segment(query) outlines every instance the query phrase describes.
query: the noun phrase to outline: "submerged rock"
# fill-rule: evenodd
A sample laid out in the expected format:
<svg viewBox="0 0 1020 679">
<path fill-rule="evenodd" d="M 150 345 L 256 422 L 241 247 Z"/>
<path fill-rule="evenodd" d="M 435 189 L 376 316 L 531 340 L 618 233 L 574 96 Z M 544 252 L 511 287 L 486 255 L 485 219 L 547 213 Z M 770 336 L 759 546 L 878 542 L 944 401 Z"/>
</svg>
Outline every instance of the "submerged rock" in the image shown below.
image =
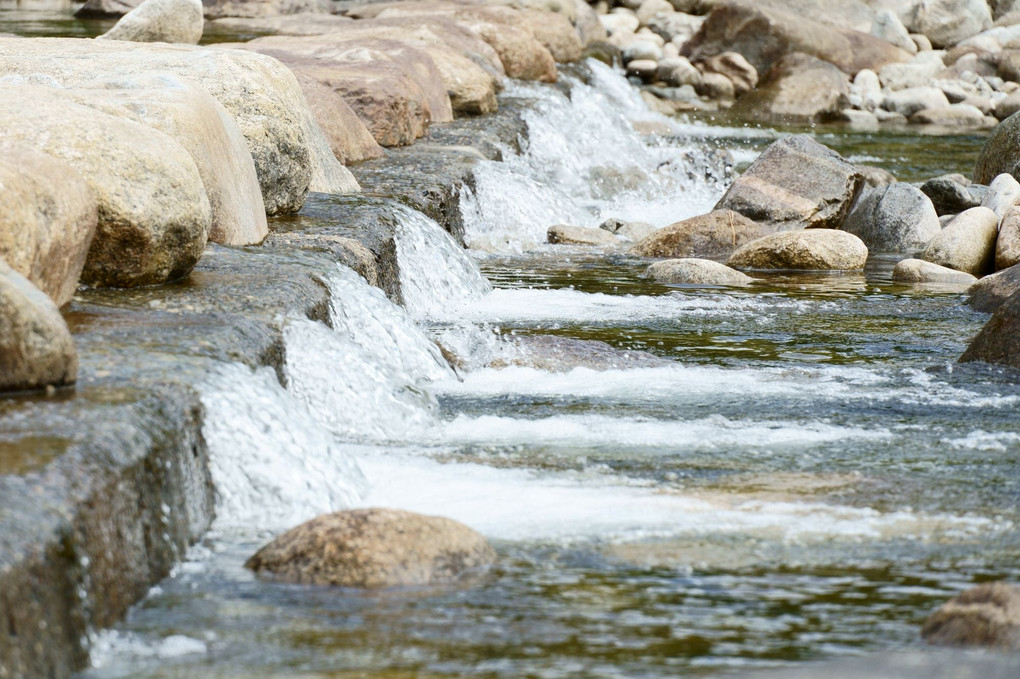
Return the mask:
<svg viewBox="0 0 1020 679">
<path fill-rule="evenodd" d="M 866 190 L 855 204 L 841 228 L 861 238 L 871 252 L 915 253 L 924 248 L 941 230 L 936 211 L 930 199 L 918 189 L 906 183 L 894 183 L 882 187 Z"/>
<path fill-rule="evenodd" d="M 156 42 L 197 44 L 201 38 L 204 28 L 203 7 L 201 0 L 146 0 L 125 15 L 108 31 L 96 39 L 102 39 L 141 42 Z"/>
<path fill-rule="evenodd" d="M 569 225 L 555 225 L 548 228 L 547 234 L 548 242 L 554 244 L 591 245 L 598 246 L 615 245 L 620 242 L 615 235 L 604 229 Z"/>
<path fill-rule="evenodd" d="M 515 336 L 514 341 L 519 354 L 511 360 L 513 365 L 534 368 L 549 372 L 566 372 L 579 367 L 597 371 L 667 366 L 673 364 L 668 360 L 644 351 L 617 348 L 605 342 L 594 340 L 584 340 L 568 337 L 535 334 Z M 499 368 L 506 367 L 506 363 L 502 361 L 491 367 Z"/>
<path fill-rule="evenodd" d="M 670 259 L 657 262 L 649 266 L 645 273 L 660 283 L 719 286 L 747 286 L 753 282 L 752 278 L 723 264 L 710 260 L 691 258 L 683 259 Z"/>
<path fill-rule="evenodd" d="M 981 646 L 1007 650 L 1020 650 L 1020 587 L 1002 582 L 991 582 L 979 585 L 960 594 L 944 604 L 925 621 L 921 634 L 928 643 L 937 645 L 960 646 Z"/>
<path fill-rule="evenodd" d="M 912 283 L 928 283 L 970 285 L 977 282 L 977 278 L 971 274 L 944 267 L 921 259 L 906 259 L 897 263 L 892 272 L 892 280 L 897 282 Z"/>
<path fill-rule="evenodd" d="M 448 518 L 428 516 L 393 509 L 355 509 L 317 517 L 283 534 L 261 549 L 244 564 L 259 574 L 287 583 L 368 588 L 429 585 L 453 582 L 467 573 L 493 565 L 497 555 L 484 537 L 466 526 Z"/>
<path fill-rule="evenodd" d="M 992 272 L 994 264 L 995 246 L 998 230 L 998 218 L 992 210 L 986 207 L 976 207 L 965 211 L 956 217 L 936 235 L 921 254 L 922 259 L 980 277 Z"/>
<path fill-rule="evenodd" d="M 630 253 L 638 256 L 674 258 L 718 258 L 727 257 L 737 248 L 746 243 L 758 239 L 770 231 L 733 210 L 715 210 L 709 213 L 683 220 L 657 230 L 631 248 Z"/>
<path fill-rule="evenodd" d="M 831 229 L 808 229 L 808 230 L 773 233 L 739 248 L 730 258 L 727 264 L 737 269 L 820 270 L 850 270 L 863 269 L 868 255 L 867 247 L 861 239 L 847 232 Z"/>
</svg>

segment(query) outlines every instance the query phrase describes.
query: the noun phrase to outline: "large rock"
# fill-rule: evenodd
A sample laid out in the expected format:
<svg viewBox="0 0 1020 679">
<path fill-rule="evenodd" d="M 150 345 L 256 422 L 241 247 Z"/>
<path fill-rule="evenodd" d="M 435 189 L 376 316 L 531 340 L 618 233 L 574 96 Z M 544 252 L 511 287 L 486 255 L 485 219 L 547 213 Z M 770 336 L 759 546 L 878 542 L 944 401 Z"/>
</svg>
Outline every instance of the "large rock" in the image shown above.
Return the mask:
<svg viewBox="0 0 1020 679">
<path fill-rule="evenodd" d="M 993 210 L 1001 222 L 1009 212 L 1014 211 L 1020 201 L 1020 183 L 1009 174 L 1000 174 L 989 184 L 987 193 L 982 201 L 981 205 Z"/>
<path fill-rule="evenodd" d="M 699 61 L 698 66 L 704 73 L 715 73 L 723 75 L 733 83 L 735 96 L 739 97 L 754 89 L 759 84 L 759 72 L 741 54 L 734 52 L 725 52 Z"/>
<path fill-rule="evenodd" d="M 787 230 L 809 228 L 839 228 L 863 185 L 863 177 L 858 169 L 836 153 L 805 135 L 794 135 L 778 141 L 769 146 L 740 177 L 735 180 L 714 208 L 734 210 L 772 230 Z"/>
<path fill-rule="evenodd" d="M 925 35 L 936 48 L 952 46 L 991 27 L 992 19 L 987 0 L 919 0 L 912 7 L 905 23 L 912 32 Z"/>
<path fill-rule="evenodd" d="M 909 122 L 913 124 L 930 125 L 947 128 L 989 128 L 995 125 L 995 120 L 985 115 L 978 107 L 968 104 L 958 103 L 943 107 L 923 109 L 916 112 L 909 116 Z"/>
<path fill-rule="evenodd" d="M 952 174 L 933 178 L 926 181 L 921 185 L 920 190 L 930 198 L 939 216 L 946 215 L 954 215 L 970 208 L 979 206 L 983 198 L 970 190 L 970 181 L 962 175 Z"/>
<path fill-rule="evenodd" d="M 569 225 L 553 225 L 547 231 L 548 243 L 557 244 L 587 245 L 598 246 L 609 246 L 618 244 L 619 240 L 614 234 L 604 229 Z"/>
<path fill-rule="evenodd" d="M 73 384 L 77 376 L 77 356 L 70 333 L 55 303 L 45 294 L 0 259 L 0 392 L 25 390 Z"/>
<path fill-rule="evenodd" d="M 5 206 L 0 213 L 0 258 L 44 292 L 59 306 L 67 305 L 75 292 L 96 227 L 97 213 L 95 197 L 82 176 L 68 163 L 22 145 L 2 145 L 0 149 L 0 205 Z"/>
<path fill-rule="evenodd" d="M 716 286 L 747 286 L 753 282 L 752 278 L 727 266 L 711 260 L 692 258 L 663 260 L 650 265 L 646 271 L 646 275 L 653 278 L 658 282 L 669 284 L 703 285 Z"/>
<path fill-rule="evenodd" d="M 977 278 L 970 274 L 945 267 L 921 259 L 905 259 L 896 264 L 892 273 L 892 280 L 898 282 L 911 283 L 957 285 L 969 286 L 977 282 Z"/>
<path fill-rule="evenodd" d="M 991 209 L 984 207 L 976 207 L 965 211 L 952 220 L 928 245 L 920 256 L 922 259 L 980 277 L 992 272 L 994 264 L 995 246 L 998 230 L 998 218 Z"/>
<path fill-rule="evenodd" d="M 954 597 L 929 616 L 922 629 L 922 637 L 930 644 L 953 646 L 979 646 L 1010 650 L 1020 650 L 1020 587 L 1002 582 L 990 582 L 977 586 Z"/>
<path fill-rule="evenodd" d="M 326 139 L 307 105 L 294 75 L 279 61 L 266 56 L 240 50 L 111 41 L 39 38 L 0 38 L 0 74 L 47 74 L 66 87 L 90 87 L 92 82 L 107 79 L 113 74 L 123 76 L 170 72 L 188 78 L 216 98 L 233 117 L 245 138 L 254 161 L 267 213 L 272 214 L 292 212 L 299 210 L 309 188 L 326 193 L 345 193 L 359 190 L 356 180 L 335 158 Z"/>
<path fill-rule="evenodd" d="M 961 362 L 979 361 L 1020 369 L 1020 291 L 1013 294 L 999 305 L 989 320 L 970 344 L 960 359 Z"/>
<path fill-rule="evenodd" d="M 882 107 L 886 110 L 900 114 L 908 118 L 917 112 L 928 109 L 944 109 L 950 106 L 945 94 L 941 89 L 929 86 L 924 86 L 904 89 L 888 93 L 883 100 Z"/>
<path fill-rule="evenodd" d="M 383 155 L 383 149 L 369 130 L 341 94 L 328 85 L 318 80 L 313 73 L 306 73 L 297 68 L 295 74 L 309 107 L 327 140 L 334 155 L 338 161 L 346 165 L 377 158 Z"/>
<path fill-rule="evenodd" d="M 847 232 L 831 229 L 807 229 L 809 230 L 773 233 L 743 246 L 734 252 L 727 264 L 731 267 L 741 269 L 789 270 L 850 270 L 863 269 L 868 255 L 868 248 L 859 238 Z"/>
<path fill-rule="evenodd" d="M 830 63 L 804 53 L 790 53 L 780 58 L 766 74 L 756 88 L 738 100 L 730 111 L 735 115 L 744 119 L 766 122 L 805 123 L 817 122 L 834 117 L 848 105 L 849 79 L 843 72 Z"/>
<path fill-rule="evenodd" d="M 908 184 L 899 182 L 865 190 L 852 209 L 843 225 L 842 229 L 859 237 L 872 252 L 916 253 L 923 249 L 941 230 L 937 213 L 930 199 L 918 189 Z"/>
<path fill-rule="evenodd" d="M 885 9 L 876 13 L 870 31 L 873 36 L 885 41 L 910 53 L 916 53 L 917 47 L 911 38 L 909 33 L 895 12 Z"/>
<path fill-rule="evenodd" d="M 1005 213 L 1001 221 L 995 249 L 995 270 L 997 271 L 1014 266 L 1020 262 L 1020 207 L 1014 206 Z"/>
<path fill-rule="evenodd" d="M 997 309 L 1008 299 L 1020 290 L 1020 265 L 1014 265 L 996 273 L 983 278 L 970 288 L 967 304 L 976 310 L 987 313 L 992 313 Z"/>
<path fill-rule="evenodd" d="M 207 19 L 215 19 L 225 17 L 260 17 L 301 13 L 316 13 L 320 15 L 331 11 L 329 0 L 203 0 L 203 13 Z M 75 16 L 81 18 L 105 18 L 122 16 L 141 4 L 142 0 L 88 0 L 76 11 Z"/>
<path fill-rule="evenodd" d="M 875 70 L 887 63 L 904 61 L 911 57 L 909 53 L 867 34 L 815 22 L 794 13 L 743 3 L 727 2 L 716 6 L 709 15 L 699 31 L 682 47 L 682 53 L 695 61 L 729 51 L 739 52 L 761 73 L 766 72 L 781 56 L 794 52 L 803 52 L 833 63 L 850 76 L 865 68 Z"/>
<path fill-rule="evenodd" d="M 986 141 L 978 158 L 974 174 L 974 180 L 979 183 L 988 184 L 999 174 L 1008 173 L 1014 177 L 1020 179 L 1020 112 L 1000 122 L 992 131 Z"/>
<path fill-rule="evenodd" d="M 369 588 L 424 585 L 452 582 L 469 572 L 490 566 L 497 559 L 494 550 L 483 537 L 466 526 L 447 518 L 427 516 L 391 509 L 357 509 L 321 516 L 286 532 L 252 556 L 245 565 L 257 573 L 289 583 Z"/>
<path fill-rule="evenodd" d="M 633 246 L 630 253 L 638 256 L 672 258 L 727 258 L 737 248 L 751 241 L 756 240 L 767 234 L 769 230 L 737 212 L 724 209 L 693 217 L 659 229 Z"/>
<path fill-rule="evenodd" d="M 97 200 L 99 219 L 81 280 L 92 285 L 122 287 L 160 283 L 188 275 L 205 249 L 212 220 L 210 205 L 199 172 L 189 153 L 169 136 L 152 128 L 75 103 L 53 88 L 34 86 L 0 86 L 0 139 L 20 142 L 67 161 L 87 181 Z"/>
<path fill-rule="evenodd" d="M 103 39 L 142 42 L 156 42 L 197 44 L 201 38 L 204 25 L 202 0 L 146 0 L 125 15 L 108 31 L 98 38 Z"/>
</svg>

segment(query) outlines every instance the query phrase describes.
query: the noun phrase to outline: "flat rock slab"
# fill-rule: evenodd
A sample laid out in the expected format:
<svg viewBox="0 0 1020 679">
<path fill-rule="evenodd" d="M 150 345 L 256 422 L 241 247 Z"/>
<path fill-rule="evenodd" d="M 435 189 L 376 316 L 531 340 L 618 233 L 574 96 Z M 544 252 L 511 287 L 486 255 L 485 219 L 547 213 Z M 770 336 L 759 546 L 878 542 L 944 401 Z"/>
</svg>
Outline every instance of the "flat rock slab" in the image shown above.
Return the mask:
<svg viewBox="0 0 1020 679">
<path fill-rule="evenodd" d="M 850 270 L 863 269 L 868 255 L 868 249 L 861 239 L 847 232 L 828 229 L 812 229 L 800 231 L 774 233 L 739 248 L 729 259 L 728 266 L 739 269 L 784 270 Z"/>
</svg>

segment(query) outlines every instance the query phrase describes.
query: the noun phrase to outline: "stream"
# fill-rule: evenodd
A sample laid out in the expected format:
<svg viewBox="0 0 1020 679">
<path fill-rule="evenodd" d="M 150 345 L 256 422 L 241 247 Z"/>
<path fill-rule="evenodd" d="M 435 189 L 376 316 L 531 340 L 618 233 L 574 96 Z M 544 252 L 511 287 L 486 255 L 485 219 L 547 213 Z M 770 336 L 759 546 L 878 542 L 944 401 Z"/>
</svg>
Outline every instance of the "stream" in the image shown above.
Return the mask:
<svg viewBox="0 0 1020 679">
<path fill-rule="evenodd" d="M 286 389 L 272 370 L 224 364 L 200 386 L 217 495 L 217 519 L 207 537 L 113 629 L 93 633 L 90 679 L 196 677 L 644 677 L 741 675 L 778 666 L 889 651 L 921 651 L 920 624 L 941 602 L 977 582 L 1020 579 L 1020 425 L 1020 388 L 991 367 L 955 362 L 987 317 L 964 306 L 962 293 L 894 285 L 889 261 L 875 256 L 863 274 L 773 274 L 741 290 L 659 285 L 641 276 L 648 261 L 544 243 L 546 227 L 560 222 L 594 226 L 610 216 L 665 225 L 709 210 L 725 189 L 732 163 L 739 170 L 783 131 L 732 127 L 707 119 L 669 120 L 650 112 L 620 74 L 592 61 L 558 86 L 511 83 L 503 97 L 529 102 L 525 150 L 479 164 L 462 206 L 467 252 L 430 219 L 391 200 L 380 206 L 398 221 L 397 244 L 404 309 L 345 267 L 321 272 L 332 296 L 331 327 L 303 318 L 286 319 Z M 447 587 L 362 592 L 261 582 L 241 565 L 267 538 L 316 515 L 348 507 L 392 507 L 457 518 L 491 539 L 500 562 L 482 581 Z M 908 181 L 971 168 L 981 138 L 846 134 L 818 128 L 816 136 L 857 162 L 880 165 Z M 601 341 L 617 349 L 595 366 L 577 339 Z M 452 369 L 436 345 L 457 358 Z"/>
</svg>

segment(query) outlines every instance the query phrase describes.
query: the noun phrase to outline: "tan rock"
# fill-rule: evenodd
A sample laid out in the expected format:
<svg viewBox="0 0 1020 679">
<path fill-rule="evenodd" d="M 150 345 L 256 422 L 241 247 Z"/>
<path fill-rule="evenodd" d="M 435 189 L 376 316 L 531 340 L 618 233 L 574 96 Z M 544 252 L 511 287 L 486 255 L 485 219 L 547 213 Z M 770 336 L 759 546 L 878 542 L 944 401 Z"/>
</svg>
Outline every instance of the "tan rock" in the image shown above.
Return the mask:
<svg viewBox="0 0 1020 679">
<path fill-rule="evenodd" d="M 741 245 L 759 239 L 770 231 L 733 210 L 716 210 L 709 213 L 671 224 L 656 231 L 631 248 L 630 253 L 638 256 L 651 257 L 686 258 L 727 257 Z"/>
<path fill-rule="evenodd" d="M 45 294 L 0 259 L 0 392 L 25 390 L 73 384 L 77 376 L 77 354 L 69 331 L 55 303 Z"/>
<path fill-rule="evenodd" d="M 734 115 L 749 120 L 791 122 L 816 122 L 835 117 L 848 104 L 849 78 L 832 64 L 804 53 L 791 53 L 781 57 L 763 77 L 757 88 L 738 100 L 731 110 Z"/>
<path fill-rule="evenodd" d="M 1008 299 L 1020 290 L 1020 265 L 1014 265 L 993 274 L 983 277 L 968 290 L 968 296 L 967 304 L 976 310 L 986 313 L 992 313 L 997 309 Z"/>
<path fill-rule="evenodd" d="M 15 270 L 44 292 L 59 306 L 67 305 L 75 292 L 96 227 L 97 213 L 95 197 L 82 176 L 68 163 L 25 146 L 5 144 L 0 147 L 0 205 L 5 206 L 0 212 L 0 256 Z"/>
<path fill-rule="evenodd" d="M 141 42 L 156 42 L 197 44 L 202 36 L 204 25 L 202 0 L 146 0 L 122 17 L 109 31 L 97 38 L 102 39 Z"/>
<path fill-rule="evenodd" d="M 731 267 L 741 269 L 817 270 L 850 270 L 863 269 L 868 255 L 867 247 L 858 237 L 843 231 L 828 229 L 810 229 L 799 231 L 790 231 L 774 233 L 747 244 L 735 251 L 727 263 Z"/>
<path fill-rule="evenodd" d="M 725 76 L 733 83 L 735 96 L 739 97 L 752 90 L 759 84 L 759 73 L 742 55 L 736 52 L 725 52 L 702 60 L 698 65 L 703 72 L 710 73 L 717 73 Z"/>
<path fill-rule="evenodd" d="M 892 274 L 892 281 L 908 283 L 925 283 L 948 284 L 967 286 L 974 284 L 978 279 L 970 274 L 945 267 L 919 259 L 906 259 L 897 263 Z"/>
<path fill-rule="evenodd" d="M 333 154 L 337 160 L 346 165 L 377 158 L 383 155 L 383 149 L 362 121 L 339 92 L 318 80 L 313 73 L 307 73 L 298 67 L 294 72 L 310 109 L 328 141 Z"/>
<path fill-rule="evenodd" d="M 963 592 L 944 604 L 925 621 L 921 634 L 929 644 L 952 646 L 980 646 L 1011 650 L 1020 649 L 1020 590 L 1017 586 L 1001 582 L 992 582 L 983 584 Z"/>
<path fill-rule="evenodd" d="M 554 244 L 595 245 L 601 246 L 618 244 L 618 238 L 607 230 L 569 225 L 556 225 L 549 227 L 547 234 L 548 242 Z"/>
<path fill-rule="evenodd" d="M 942 229 L 940 233 L 932 239 L 920 256 L 922 259 L 980 277 L 992 272 L 994 265 L 995 248 L 998 231 L 998 219 L 993 210 L 986 207 L 975 207 L 961 213 Z"/>
<path fill-rule="evenodd" d="M 1007 211 L 1001 222 L 995 248 L 995 270 L 999 271 L 1013 266 L 1020 263 L 1020 207 L 1015 206 Z"/>
<path fill-rule="evenodd" d="M 753 282 L 752 278 L 727 266 L 711 260 L 691 258 L 683 259 L 670 259 L 657 262 L 649 266 L 645 274 L 659 282 L 669 284 L 703 285 L 714 286 L 747 286 Z"/>
<path fill-rule="evenodd" d="M 244 565 L 259 574 L 290 583 L 369 588 L 425 585 L 452 582 L 469 572 L 484 569 L 496 561 L 496 553 L 482 536 L 464 525 L 447 518 L 427 516 L 391 509 L 357 509 L 321 516 L 286 532 L 252 556 Z"/>
</svg>

